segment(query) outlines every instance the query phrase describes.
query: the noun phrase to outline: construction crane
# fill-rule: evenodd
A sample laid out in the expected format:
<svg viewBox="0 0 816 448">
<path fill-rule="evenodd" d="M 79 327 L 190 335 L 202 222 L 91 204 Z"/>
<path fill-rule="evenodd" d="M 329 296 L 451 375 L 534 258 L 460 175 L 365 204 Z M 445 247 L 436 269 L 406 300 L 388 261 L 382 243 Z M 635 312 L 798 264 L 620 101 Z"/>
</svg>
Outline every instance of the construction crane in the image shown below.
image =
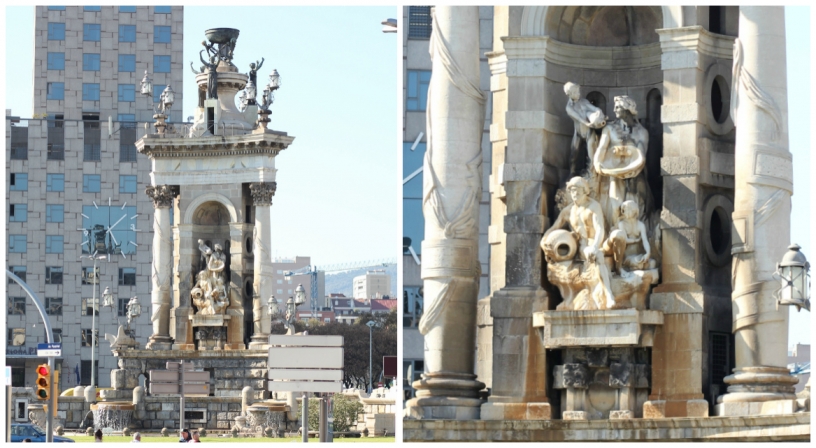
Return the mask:
<svg viewBox="0 0 816 448">
<path fill-rule="evenodd" d="M 317 266 L 309 265 L 302 267 L 294 271 L 288 271 L 284 272 L 285 279 L 288 280 L 294 276 L 310 275 L 311 297 L 311 305 L 312 319 L 316 318 L 318 298 L 317 299 L 318 284 L 318 272 L 337 272 L 350 270 L 365 269 L 377 267 L 386 267 L 396 265 L 396 259 L 392 258 L 388 259 L 372 260 L 356 262 L 333 264 L 320 269 Z"/>
</svg>

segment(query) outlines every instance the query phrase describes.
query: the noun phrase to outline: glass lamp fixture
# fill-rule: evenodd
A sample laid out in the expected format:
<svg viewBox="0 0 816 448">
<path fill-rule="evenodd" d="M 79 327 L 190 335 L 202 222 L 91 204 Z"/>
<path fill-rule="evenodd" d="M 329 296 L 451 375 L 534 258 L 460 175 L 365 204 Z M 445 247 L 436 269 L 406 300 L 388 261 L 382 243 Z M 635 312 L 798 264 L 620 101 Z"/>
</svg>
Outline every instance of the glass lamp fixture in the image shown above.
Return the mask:
<svg viewBox="0 0 816 448">
<path fill-rule="evenodd" d="M 783 257 L 781 262 L 777 264 L 777 269 L 772 277 L 780 282 L 780 288 L 775 294 L 777 301 L 777 305 L 796 306 L 799 312 L 803 307 L 810 312 L 809 283 L 809 264 L 804 254 L 800 251 L 801 247 L 795 244 L 788 247 L 788 250 Z"/>
</svg>

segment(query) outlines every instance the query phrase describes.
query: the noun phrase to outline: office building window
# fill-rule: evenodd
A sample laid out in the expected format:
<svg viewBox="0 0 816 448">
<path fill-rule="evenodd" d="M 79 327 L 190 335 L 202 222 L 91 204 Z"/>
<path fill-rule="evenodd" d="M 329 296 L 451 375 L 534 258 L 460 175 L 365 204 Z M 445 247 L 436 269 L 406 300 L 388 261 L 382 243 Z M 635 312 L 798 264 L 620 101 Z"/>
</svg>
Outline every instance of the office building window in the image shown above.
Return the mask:
<svg viewBox="0 0 816 448">
<path fill-rule="evenodd" d="M 119 25 L 119 42 L 136 42 L 136 25 Z"/>
<path fill-rule="evenodd" d="M 154 43 L 171 43 L 171 26 L 154 26 Z"/>
<path fill-rule="evenodd" d="M 135 102 L 135 86 L 131 84 L 122 85 L 124 84 L 118 84 L 118 101 L 123 102 Z"/>
<path fill-rule="evenodd" d="M 64 82 L 47 82 L 47 100 L 64 100 Z"/>
<path fill-rule="evenodd" d="M 426 39 L 430 38 L 432 29 L 431 6 L 409 6 L 409 39 Z"/>
<path fill-rule="evenodd" d="M 9 191 L 27 191 L 27 173 L 10 173 L 10 184 Z"/>
<path fill-rule="evenodd" d="M 9 204 L 9 222 L 27 222 L 27 204 Z"/>
<path fill-rule="evenodd" d="M 8 269 L 11 270 L 13 274 L 20 278 L 22 281 L 26 281 L 26 274 L 27 270 L 26 266 L 12 266 Z M 9 284 L 16 283 L 15 281 L 10 278 L 9 278 L 8 282 Z"/>
<path fill-rule="evenodd" d="M 61 343 L 62 343 L 62 330 L 60 329 L 52 329 L 52 333 L 54 340 L 54 342 Z"/>
<path fill-rule="evenodd" d="M 119 114 L 120 128 L 120 162 L 137 162 L 137 152 L 135 144 L 137 137 L 136 131 L 135 115 L 131 114 Z M 120 189 L 121 187 L 121 177 L 120 179 Z"/>
<path fill-rule="evenodd" d="M 154 9 L 154 13 L 159 14 L 170 14 L 171 12 L 171 6 L 155 6 Z"/>
<path fill-rule="evenodd" d="M 25 345 L 25 341 L 26 337 L 25 330 L 24 328 L 9 328 L 7 333 L 8 339 L 7 338 L 8 345 L 15 346 L 21 346 Z"/>
<path fill-rule="evenodd" d="M 64 205 L 60 204 L 46 204 L 46 222 L 59 223 L 64 222 Z"/>
<path fill-rule="evenodd" d="M 62 316 L 62 308 L 63 302 L 61 297 L 57 298 L 52 297 L 50 298 L 46 298 L 46 311 L 48 315 Z M 61 272 L 60 274 L 60 285 L 61 283 Z"/>
<path fill-rule="evenodd" d="M 97 266 L 97 271 L 94 275 L 94 267 L 82 267 L 81 276 L 83 286 L 87 284 L 92 285 L 97 283 L 98 275 L 99 268 Z"/>
<path fill-rule="evenodd" d="M 99 115 L 83 115 L 84 139 L 84 161 L 99 161 L 101 158 L 101 132 L 99 120 Z"/>
<path fill-rule="evenodd" d="M 277 289 L 276 293 L 278 294 L 282 294 L 283 292 L 283 290 L 281 289 Z"/>
<path fill-rule="evenodd" d="M 64 174 L 46 174 L 46 192 L 64 192 Z"/>
<path fill-rule="evenodd" d="M 101 24 L 83 24 L 83 41 L 101 41 Z"/>
<path fill-rule="evenodd" d="M 129 298 L 119 298 L 118 301 L 117 315 L 121 317 L 125 317 L 127 314 L 127 304 L 129 300 Z"/>
<path fill-rule="evenodd" d="M 158 73 L 170 73 L 171 61 L 171 57 L 168 55 L 155 55 L 154 58 L 154 71 Z"/>
<path fill-rule="evenodd" d="M 48 6 L 48 10 L 60 11 L 64 11 L 65 10 L 65 6 Z"/>
<path fill-rule="evenodd" d="M 83 175 L 83 193 L 99 193 L 101 190 L 101 175 Z"/>
<path fill-rule="evenodd" d="M 166 87 L 165 85 L 155 85 L 154 83 L 153 90 L 153 101 L 154 103 L 158 103 L 160 102 L 160 98 L 162 93 Z"/>
<path fill-rule="evenodd" d="M 137 176 L 133 175 L 120 175 L 119 190 L 120 194 L 123 193 L 136 193 L 137 187 Z"/>
<path fill-rule="evenodd" d="M 9 241 L 9 253 L 25 253 L 27 249 L 27 235 L 15 235 L 11 234 L 8 235 Z"/>
<path fill-rule="evenodd" d="M 63 284 L 63 267 L 52 267 L 46 266 L 45 284 Z"/>
<path fill-rule="evenodd" d="M 136 282 L 136 268 L 119 268 L 118 273 L 119 271 L 119 285 L 130 286 L 135 286 Z"/>
<path fill-rule="evenodd" d="M 48 52 L 47 55 L 47 70 L 65 70 L 65 52 Z"/>
<path fill-rule="evenodd" d="M 8 297 L 8 315 L 25 315 L 26 309 L 26 297 Z"/>
<path fill-rule="evenodd" d="M 118 72 L 135 72 L 135 66 L 136 64 L 135 55 L 129 54 L 123 54 L 118 56 Z"/>
<path fill-rule="evenodd" d="M 100 71 L 100 54 L 92 53 L 84 53 L 83 56 L 83 71 Z"/>
<path fill-rule="evenodd" d="M 83 83 L 83 101 L 99 101 L 100 95 L 100 87 L 99 83 Z"/>
<path fill-rule="evenodd" d="M 136 6 L 120 6 L 119 8 L 119 12 L 122 13 L 135 13 L 136 11 Z"/>
<path fill-rule="evenodd" d="M 93 12 L 97 12 L 101 11 L 101 6 L 84 6 L 84 11 Z"/>
<path fill-rule="evenodd" d="M 28 153 L 28 127 L 14 126 L 13 124 L 11 127 L 10 158 L 16 160 L 26 160 Z"/>
<path fill-rule="evenodd" d="M 81 346 L 86 347 L 90 347 L 92 342 L 94 346 L 98 346 L 98 329 L 93 334 L 93 342 L 91 337 L 92 333 L 92 329 L 88 328 L 86 329 L 82 329 L 82 342 Z M 89 375 L 90 377 L 90 361 L 86 361 L 82 360 L 83 373 L 87 364 Z"/>
<path fill-rule="evenodd" d="M 50 253 L 59 254 L 63 253 L 64 243 L 64 237 L 61 235 L 46 235 L 46 253 Z"/>
<path fill-rule="evenodd" d="M 91 297 L 92 298 L 83 298 L 81 302 L 81 315 L 85 316 L 89 316 L 93 314 L 97 316 L 99 315 L 99 297 L 95 298 Z"/>
<path fill-rule="evenodd" d="M 52 23 L 48 23 L 48 40 L 65 40 L 65 23 L 56 23 L 50 22 Z"/>
<path fill-rule="evenodd" d="M 407 70 L 406 101 L 406 110 L 411 111 L 425 111 L 427 106 L 428 89 L 431 76 L 431 71 L 423 70 Z"/>
<path fill-rule="evenodd" d="M 48 160 L 64 160 L 64 138 L 63 115 L 61 114 L 49 116 L 47 123 L 48 130 L 47 157 Z"/>
</svg>

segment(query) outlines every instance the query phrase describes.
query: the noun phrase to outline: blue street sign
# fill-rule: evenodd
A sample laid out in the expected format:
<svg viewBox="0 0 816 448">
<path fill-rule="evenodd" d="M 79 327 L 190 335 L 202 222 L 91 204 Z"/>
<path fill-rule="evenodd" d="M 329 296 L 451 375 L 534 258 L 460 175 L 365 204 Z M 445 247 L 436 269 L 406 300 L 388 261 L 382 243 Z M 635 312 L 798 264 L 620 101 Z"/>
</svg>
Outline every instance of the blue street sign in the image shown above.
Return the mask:
<svg viewBox="0 0 816 448">
<path fill-rule="evenodd" d="M 44 357 L 57 357 L 61 356 L 62 343 L 38 343 L 37 348 L 37 356 Z"/>
</svg>

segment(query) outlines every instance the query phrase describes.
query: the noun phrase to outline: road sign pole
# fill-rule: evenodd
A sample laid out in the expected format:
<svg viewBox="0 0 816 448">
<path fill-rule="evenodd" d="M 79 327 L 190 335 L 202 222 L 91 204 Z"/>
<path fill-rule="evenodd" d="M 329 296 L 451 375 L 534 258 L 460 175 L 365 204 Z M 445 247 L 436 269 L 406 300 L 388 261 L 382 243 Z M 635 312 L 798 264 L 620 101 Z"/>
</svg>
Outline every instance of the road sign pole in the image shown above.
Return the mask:
<svg viewBox="0 0 816 448">
<path fill-rule="evenodd" d="M 308 443 L 308 411 L 309 413 L 308 404 L 308 392 L 303 392 L 302 399 L 302 443 Z"/>
<path fill-rule="evenodd" d="M 12 386 L 8 385 L 6 387 L 6 406 L 7 410 L 6 429 L 6 443 L 11 443 L 11 423 L 12 417 L 14 410 L 12 404 Z"/>
<path fill-rule="evenodd" d="M 185 411 L 184 388 L 184 360 L 182 359 L 179 364 L 180 376 L 179 390 L 180 396 L 180 427 L 179 431 L 182 431 L 185 427 L 184 428 L 185 420 L 185 416 L 184 409 Z"/>
<path fill-rule="evenodd" d="M 325 398 L 321 397 L 319 403 L 319 442 L 324 444 L 326 435 L 325 432 L 325 422 L 326 418 L 325 409 Z"/>
<path fill-rule="evenodd" d="M 53 424 L 54 408 L 56 405 L 56 398 L 54 393 L 51 393 L 49 399 L 49 407 L 52 409 L 48 412 L 46 412 L 46 442 L 53 443 L 53 433 L 54 429 Z M 49 355 L 48 359 L 49 373 L 51 374 L 52 392 L 53 390 L 53 375 L 55 364 L 54 357 Z"/>
</svg>

